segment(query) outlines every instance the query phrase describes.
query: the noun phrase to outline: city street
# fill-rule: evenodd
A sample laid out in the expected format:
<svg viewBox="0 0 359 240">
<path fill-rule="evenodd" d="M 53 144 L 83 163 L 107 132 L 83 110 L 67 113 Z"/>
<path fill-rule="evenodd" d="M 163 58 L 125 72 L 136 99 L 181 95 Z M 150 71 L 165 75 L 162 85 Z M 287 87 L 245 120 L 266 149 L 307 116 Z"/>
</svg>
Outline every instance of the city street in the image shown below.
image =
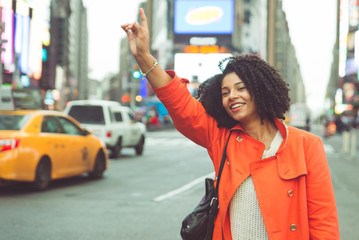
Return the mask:
<svg viewBox="0 0 359 240">
<path fill-rule="evenodd" d="M 357 144 L 357 153 L 355 159 L 346 154 L 343 154 L 343 135 L 335 135 L 323 140 L 324 146 L 326 150 L 329 165 L 336 198 L 339 218 L 339 223 L 341 235 L 341 239 L 347 240 L 354 240 L 359 239 L 359 215 L 358 217 L 359 209 L 359 180 L 358 176 L 359 168 L 359 149 Z"/>
<path fill-rule="evenodd" d="M 189 141 L 173 129 L 148 132 L 143 156 L 136 156 L 134 149 L 123 149 L 121 158 L 111 159 L 109 167 L 103 180 L 89 180 L 86 175 L 53 182 L 48 190 L 41 192 L 32 192 L 28 190 L 26 185 L 8 185 L 0 187 L 0 225 L 1 239 L 12 240 L 72 239 L 91 240 L 138 240 L 149 239 L 158 240 L 181 239 L 179 232 L 182 219 L 193 209 L 204 193 L 204 177 L 213 175 L 213 169 L 206 150 Z M 348 240 L 358 239 L 359 233 L 359 181 L 357 177 L 359 170 L 359 157 L 352 159 L 341 153 L 342 143 L 342 135 L 336 135 L 322 141 L 326 150 L 336 196 L 340 223 L 341 239 Z M 313 129 L 314 134 L 320 134 L 320 127 L 316 125 Z"/>
</svg>

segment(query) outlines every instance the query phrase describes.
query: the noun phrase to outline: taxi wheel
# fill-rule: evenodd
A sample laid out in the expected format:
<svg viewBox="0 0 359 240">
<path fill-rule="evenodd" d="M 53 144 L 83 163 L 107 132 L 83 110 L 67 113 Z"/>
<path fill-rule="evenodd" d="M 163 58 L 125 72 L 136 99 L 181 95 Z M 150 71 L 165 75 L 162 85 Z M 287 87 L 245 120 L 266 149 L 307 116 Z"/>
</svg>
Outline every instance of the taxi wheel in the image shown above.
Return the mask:
<svg viewBox="0 0 359 240">
<path fill-rule="evenodd" d="M 120 154 L 122 146 L 122 140 L 120 137 L 116 144 L 111 150 L 111 156 L 112 158 L 116 158 L 120 156 Z"/>
<path fill-rule="evenodd" d="M 135 146 L 136 155 L 142 155 L 144 147 L 145 140 L 144 136 L 142 136 L 140 141 L 136 147 Z"/>
<path fill-rule="evenodd" d="M 96 158 L 93 170 L 89 173 L 89 176 L 94 179 L 99 179 L 103 177 L 103 172 L 105 171 L 106 165 L 105 157 L 104 157 L 103 153 L 101 153 L 99 152 L 96 157 Z"/>
<path fill-rule="evenodd" d="M 35 190 L 43 190 L 47 188 L 51 180 L 51 165 L 49 160 L 45 158 L 39 161 L 36 171 L 35 180 L 33 183 L 33 186 Z"/>
</svg>

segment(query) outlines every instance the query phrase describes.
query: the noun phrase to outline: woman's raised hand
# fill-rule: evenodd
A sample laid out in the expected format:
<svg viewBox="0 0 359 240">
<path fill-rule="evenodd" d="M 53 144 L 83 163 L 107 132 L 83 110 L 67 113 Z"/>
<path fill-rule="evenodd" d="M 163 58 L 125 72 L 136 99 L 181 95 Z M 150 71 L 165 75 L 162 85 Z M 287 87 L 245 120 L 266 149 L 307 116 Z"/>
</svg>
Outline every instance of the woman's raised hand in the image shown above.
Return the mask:
<svg viewBox="0 0 359 240">
<path fill-rule="evenodd" d="M 162 87 L 169 83 L 172 79 L 159 65 L 156 59 L 151 55 L 149 47 L 149 33 L 147 19 L 143 9 L 140 7 L 139 13 L 141 18 L 141 22 L 142 26 L 136 21 L 134 23 L 121 25 L 122 29 L 127 33 L 130 49 L 138 65 L 143 72 L 146 73 L 146 77 L 149 82 L 153 88 L 157 88 Z"/>
<path fill-rule="evenodd" d="M 134 23 L 130 24 L 125 24 L 121 25 L 122 28 L 126 33 L 127 34 L 131 52 L 136 59 L 142 57 L 147 54 L 150 54 L 149 49 L 149 32 L 148 28 L 147 19 L 143 9 L 141 8 L 140 8 L 139 12 L 140 14 L 142 27 L 136 20 Z"/>
</svg>

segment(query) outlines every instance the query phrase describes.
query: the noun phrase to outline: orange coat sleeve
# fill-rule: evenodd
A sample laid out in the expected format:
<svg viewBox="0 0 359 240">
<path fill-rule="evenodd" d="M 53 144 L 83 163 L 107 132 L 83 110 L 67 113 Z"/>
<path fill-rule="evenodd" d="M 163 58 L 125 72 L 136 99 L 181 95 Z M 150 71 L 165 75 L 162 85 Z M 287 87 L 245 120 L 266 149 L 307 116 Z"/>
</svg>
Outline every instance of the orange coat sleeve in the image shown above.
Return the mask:
<svg viewBox="0 0 359 240">
<path fill-rule="evenodd" d="M 307 193 L 310 239 L 313 240 L 328 239 L 336 240 L 340 239 L 338 219 L 336 206 L 334 192 L 331 179 L 330 172 L 321 138 L 314 138 L 312 142 L 309 145 L 306 158 L 307 160 Z"/>
<path fill-rule="evenodd" d="M 170 83 L 163 87 L 154 89 L 155 92 L 160 101 L 163 103 L 172 119 L 174 125 L 179 132 L 194 142 L 208 149 L 214 140 L 213 137 L 216 136 L 217 123 L 214 118 L 213 118 L 207 114 L 202 104 L 193 97 L 188 90 L 187 87 L 188 80 L 179 78 L 173 71 L 166 71 L 173 79 Z"/>
</svg>

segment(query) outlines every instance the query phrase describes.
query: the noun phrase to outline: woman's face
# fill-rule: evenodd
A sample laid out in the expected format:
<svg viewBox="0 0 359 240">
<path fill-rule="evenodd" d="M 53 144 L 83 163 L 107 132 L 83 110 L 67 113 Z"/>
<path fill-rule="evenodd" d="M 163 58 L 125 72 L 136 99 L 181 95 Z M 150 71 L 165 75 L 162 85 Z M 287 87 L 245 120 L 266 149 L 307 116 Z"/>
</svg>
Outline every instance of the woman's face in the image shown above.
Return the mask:
<svg viewBox="0 0 359 240">
<path fill-rule="evenodd" d="M 236 73 L 233 72 L 226 75 L 225 76 L 222 82 L 221 92 L 222 94 L 222 102 L 223 106 L 229 115 L 236 121 L 241 122 L 251 121 L 259 118 L 256 108 L 255 104 L 243 81 L 238 77 Z"/>
</svg>

